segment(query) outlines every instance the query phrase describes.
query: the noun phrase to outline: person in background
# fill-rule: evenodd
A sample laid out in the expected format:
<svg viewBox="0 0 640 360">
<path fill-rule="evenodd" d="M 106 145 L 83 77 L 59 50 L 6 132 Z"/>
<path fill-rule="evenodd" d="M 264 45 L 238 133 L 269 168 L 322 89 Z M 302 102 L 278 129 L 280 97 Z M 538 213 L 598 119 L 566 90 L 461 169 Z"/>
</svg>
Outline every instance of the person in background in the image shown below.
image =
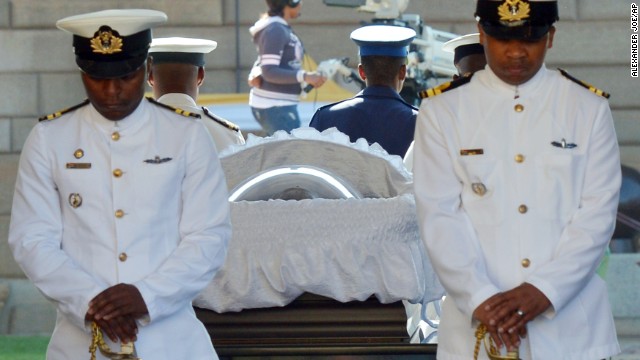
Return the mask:
<svg viewBox="0 0 640 360">
<path fill-rule="evenodd" d="M 258 57 L 248 77 L 248 82 L 251 87 L 249 98 L 249 103 L 254 117 L 268 135 L 272 135 L 276 131 L 281 130 L 290 131 L 301 126 L 300 118 L 297 107 L 302 90 L 308 86 L 318 88 L 322 86 L 327 79 L 320 73 L 305 71 L 302 67 L 304 52 L 303 44 L 289 25 L 289 21 L 301 16 L 302 0 L 265 0 L 269 10 L 249 29 L 258 52 Z"/>
<path fill-rule="evenodd" d="M 486 58 L 484 54 L 484 48 L 479 42 L 479 33 L 472 33 L 455 38 L 443 44 L 443 50 L 449 52 L 454 53 L 454 65 L 459 73 L 453 75 L 453 80 L 457 80 L 461 78 L 472 76 L 476 71 L 484 69 L 486 65 Z M 412 142 L 403 159 L 406 168 L 411 171 L 413 166 L 413 151 L 414 143 Z M 427 90 L 418 94 L 422 98 L 427 97 Z M 446 84 L 452 84 L 451 82 Z"/>
<path fill-rule="evenodd" d="M 416 34 L 412 28 L 384 25 L 371 25 L 357 29 L 351 33 L 351 39 L 359 46 L 360 60 L 358 67 L 359 76 L 366 82 L 366 87 L 352 98 L 321 107 L 315 113 L 309 126 L 321 131 L 334 127 L 349 136 L 352 143 L 361 138 L 366 139 L 369 144 L 377 143 L 392 155 L 404 156 L 413 139 L 416 119 L 418 109 L 404 101 L 399 94 L 407 73 L 406 61 L 408 46 Z"/>
<path fill-rule="evenodd" d="M 553 46 L 558 10 L 558 1 L 478 0 L 476 7 L 480 40 L 484 47 L 488 66 L 454 86 L 442 87 L 422 101 L 417 122 L 413 173 L 418 217 L 422 237 L 433 266 L 447 293 L 438 332 L 438 359 L 473 359 L 477 335 L 488 334 L 498 349 L 511 351 L 509 358 L 534 359 L 603 359 L 620 352 L 605 282 L 595 273 L 614 230 L 621 178 L 618 145 L 606 93 L 585 84 L 562 71 L 548 70 L 544 63 L 547 50 Z"/>
<path fill-rule="evenodd" d="M 443 44 L 443 50 L 454 54 L 454 58 L 453 62 L 459 74 L 453 76 L 454 81 L 455 80 L 460 77 L 469 76 L 479 70 L 483 70 L 486 65 L 486 59 L 483 46 L 479 42 L 479 33 L 472 33 L 455 38 Z"/>
<path fill-rule="evenodd" d="M 217 43 L 211 40 L 176 37 L 153 39 L 149 52 L 150 56 L 147 64 L 148 82 L 153 91 L 154 97 L 158 102 L 199 114 L 213 139 L 218 153 L 230 145 L 235 144 L 245 144 L 244 138 L 238 126 L 212 113 L 208 108 L 196 105 L 200 86 L 204 83 L 205 73 L 205 62 L 204 55 L 211 52 L 217 47 Z"/>
<path fill-rule="evenodd" d="M 195 315 L 191 300 L 204 289 L 224 262 L 231 231 L 225 179 L 213 142 L 196 115 L 188 115 L 144 97 L 146 66 L 152 26 L 166 22 L 166 14 L 155 10 L 128 9 L 102 11 L 68 17 L 57 22 L 57 27 L 72 34 L 76 60 L 88 99 L 79 105 L 45 117 L 31 130 L 22 151 L 15 188 L 9 234 L 9 244 L 15 259 L 29 279 L 57 308 L 56 324 L 47 349 L 47 360 L 89 358 L 88 349 L 93 342 L 92 333 L 96 324 L 105 335 L 106 344 L 116 353 L 126 343 L 128 352 L 145 359 L 217 359 L 208 332 Z"/>
</svg>

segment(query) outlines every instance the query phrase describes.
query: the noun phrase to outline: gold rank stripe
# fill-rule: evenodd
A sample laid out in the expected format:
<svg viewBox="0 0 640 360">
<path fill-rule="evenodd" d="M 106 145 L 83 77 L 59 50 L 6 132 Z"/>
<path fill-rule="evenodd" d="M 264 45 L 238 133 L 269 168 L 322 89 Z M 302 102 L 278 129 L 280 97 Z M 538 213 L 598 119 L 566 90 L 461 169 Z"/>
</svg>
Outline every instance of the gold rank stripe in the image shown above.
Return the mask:
<svg viewBox="0 0 640 360">
<path fill-rule="evenodd" d="M 188 111 L 177 108 L 176 107 L 175 111 L 177 114 L 189 117 L 190 116 L 192 116 L 192 113 Z"/>
<path fill-rule="evenodd" d="M 463 76 L 457 79 L 426 90 L 424 90 L 418 93 L 419 98 L 421 99 L 433 97 L 441 94 L 445 92 L 456 88 L 462 85 L 469 83 L 473 74 L 471 73 Z"/>
<path fill-rule="evenodd" d="M 151 103 L 158 106 L 172 111 L 179 115 L 181 115 L 187 117 L 197 118 L 201 118 L 200 114 L 198 114 L 191 112 L 178 108 L 165 104 L 161 103 L 154 99 L 150 97 L 146 97 L 147 100 Z"/>
<path fill-rule="evenodd" d="M 212 114 L 206 107 L 202 107 L 202 109 L 205 115 L 211 119 L 233 131 L 239 132 L 240 130 L 239 126 L 225 119 L 221 118 L 216 115 Z"/>
<path fill-rule="evenodd" d="M 604 91 L 599 89 L 588 83 L 578 79 L 574 77 L 569 74 L 564 70 L 560 68 L 558 68 L 558 69 L 562 75 L 566 77 L 568 79 L 578 84 L 592 92 L 598 95 L 608 99 L 610 98 L 610 94 Z"/>
<path fill-rule="evenodd" d="M 77 105 L 71 107 L 64 110 L 58 111 L 54 113 L 44 116 L 41 117 L 37 120 L 42 121 L 46 121 L 55 119 L 67 113 L 77 109 L 88 104 L 89 104 L 89 100 L 87 99 L 81 103 Z"/>
<path fill-rule="evenodd" d="M 61 111 L 57 112 L 55 112 L 55 113 L 44 116 L 41 119 L 42 121 L 47 120 L 51 120 L 56 118 L 62 115 L 64 113 Z"/>
<path fill-rule="evenodd" d="M 67 163 L 66 166 L 67 169 L 90 169 L 92 165 L 91 163 Z"/>
</svg>

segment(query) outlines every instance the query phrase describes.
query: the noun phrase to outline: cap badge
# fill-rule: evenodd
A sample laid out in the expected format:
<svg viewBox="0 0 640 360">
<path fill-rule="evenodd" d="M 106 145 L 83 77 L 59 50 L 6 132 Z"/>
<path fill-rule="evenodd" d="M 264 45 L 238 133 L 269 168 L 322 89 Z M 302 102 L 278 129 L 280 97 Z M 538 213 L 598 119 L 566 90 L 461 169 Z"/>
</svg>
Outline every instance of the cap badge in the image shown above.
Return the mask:
<svg viewBox="0 0 640 360">
<path fill-rule="evenodd" d="M 517 21 L 521 21 L 525 19 L 529 18 L 530 9 L 530 5 L 528 3 L 521 0 L 506 0 L 502 5 L 498 7 L 498 13 L 501 21 L 506 21 L 510 23 Z M 519 26 L 514 24 L 510 24 L 513 26 Z"/>
<path fill-rule="evenodd" d="M 105 54 L 110 54 L 117 53 L 122 51 L 123 43 L 122 38 L 118 37 L 119 34 L 108 26 L 102 26 L 96 33 L 91 40 L 91 47 L 94 53 Z"/>
</svg>

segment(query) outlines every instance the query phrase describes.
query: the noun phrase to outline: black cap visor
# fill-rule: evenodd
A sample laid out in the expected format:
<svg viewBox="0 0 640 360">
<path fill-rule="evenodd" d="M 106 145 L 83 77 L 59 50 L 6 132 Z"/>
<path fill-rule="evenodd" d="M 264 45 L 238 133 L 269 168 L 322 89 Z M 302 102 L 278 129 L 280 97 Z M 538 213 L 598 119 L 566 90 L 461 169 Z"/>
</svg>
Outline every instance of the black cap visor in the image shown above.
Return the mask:
<svg viewBox="0 0 640 360">
<path fill-rule="evenodd" d="M 76 56 L 76 62 L 82 71 L 94 78 L 119 78 L 131 74 L 142 66 L 147 58 L 147 54 L 145 53 L 135 57 L 117 61 L 100 61 L 84 59 Z"/>
<path fill-rule="evenodd" d="M 149 54 L 153 60 L 153 64 L 180 63 L 186 64 L 190 64 L 195 66 L 200 67 L 205 65 L 204 57 L 204 53 L 197 53 L 175 52 L 153 52 Z"/>
<path fill-rule="evenodd" d="M 520 40 L 535 41 L 540 39 L 546 35 L 553 24 L 537 25 L 527 25 L 510 27 L 499 24 L 493 24 L 489 22 L 480 22 L 485 33 L 494 38 L 505 40 Z"/>
</svg>

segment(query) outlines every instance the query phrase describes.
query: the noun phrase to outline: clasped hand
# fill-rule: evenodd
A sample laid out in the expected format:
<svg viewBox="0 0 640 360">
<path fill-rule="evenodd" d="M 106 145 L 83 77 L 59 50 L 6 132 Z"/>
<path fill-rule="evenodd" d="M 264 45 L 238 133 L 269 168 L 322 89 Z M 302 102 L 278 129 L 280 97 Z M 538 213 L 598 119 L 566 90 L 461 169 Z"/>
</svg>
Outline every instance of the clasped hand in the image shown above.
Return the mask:
<svg viewBox="0 0 640 360">
<path fill-rule="evenodd" d="M 539 290 L 534 286 L 524 282 L 523 284 L 511 290 L 494 295 L 479 305 L 473 314 L 474 319 L 479 321 L 486 326 L 487 330 L 497 347 L 500 348 L 504 345 L 508 351 L 515 351 L 520 345 L 520 339 L 526 337 L 527 331 L 526 325 L 551 306 L 549 299 Z"/>
<path fill-rule="evenodd" d="M 114 342 L 120 341 L 124 343 L 135 342 L 137 339 L 136 335 L 138 331 L 136 319 L 148 314 L 148 309 L 139 291 L 135 286 L 128 284 L 118 284 L 105 290 L 92 299 L 89 304 L 89 308 L 85 317 L 85 321 L 92 322 L 96 322 L 105 334 Z"/>
</svg>

